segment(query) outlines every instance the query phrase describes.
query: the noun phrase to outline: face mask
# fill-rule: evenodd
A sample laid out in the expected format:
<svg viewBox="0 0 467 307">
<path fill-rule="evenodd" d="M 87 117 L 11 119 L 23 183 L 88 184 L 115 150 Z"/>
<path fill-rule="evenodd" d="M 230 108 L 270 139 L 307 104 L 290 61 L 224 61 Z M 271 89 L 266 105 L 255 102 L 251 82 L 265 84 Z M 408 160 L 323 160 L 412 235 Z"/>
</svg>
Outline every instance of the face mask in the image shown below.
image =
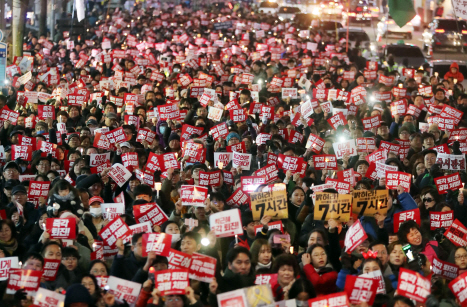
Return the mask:
<svg viewBox="0 0 467 307">
<path fill-rule="evenodd" d="M 43 130 L 39 130 L 41 131 L 36 131 L 36 135 L 44 134 L 46 132 Z"/>
<path fill-rule="evenodd" d="M 172 234 L 171 237 L 172 235 L 171 240 L 171 242 L 174 243 L 178 242 L 180 239 L 180 234 Z"/>
<path fill-rule="evenodd" d="M 165 132 L 167 127 L 165 126 L 160 126 L 159 129 L 161 134 L 164 134 Z"/>
<path fill-rule="evenodd" d="M 101 207 L 93 208 L 91 206 L 90 211 L 91 215 L 96 218 L 101 216 L 102 215 L 102 211 Z"/>
<path fill-rule="evenodd" d="M 20 169 L 21 167 L 21 172 L 24 173 L 25 172 L 27 167 L 25 166 L 21 166 Z"/>
</svg>

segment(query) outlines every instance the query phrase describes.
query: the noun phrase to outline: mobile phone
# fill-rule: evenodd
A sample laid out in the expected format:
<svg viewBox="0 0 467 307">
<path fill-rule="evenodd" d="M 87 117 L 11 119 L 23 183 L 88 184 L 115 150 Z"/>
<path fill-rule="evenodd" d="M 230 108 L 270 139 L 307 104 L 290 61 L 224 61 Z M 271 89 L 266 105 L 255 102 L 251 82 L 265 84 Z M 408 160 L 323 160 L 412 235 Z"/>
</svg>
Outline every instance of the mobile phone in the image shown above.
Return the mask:
<svg viewBox="0 0 467 307">
<path fill-rule="evenodd" d="M 148 274 L 148 279 L 150 279 L 154 284 L 155 282 L 155 273 L 156 271 L 154 267 L 150 267 Z"/>
<path fill-rule="evenodd" d="M 409 263 L 415 260 L 416 260 L 414 255 L 410 244 L 407 244 L 403 246 L 402 249 L 404 252 L 407 258 Z"/>
<path fill-rule="evenodd" d="M 273 243 L 277 244 L 281 244 L 283 242 L 290 242 L 290 235 L 288 234 L 278 234 L 273 236 Z"/>
</svg>

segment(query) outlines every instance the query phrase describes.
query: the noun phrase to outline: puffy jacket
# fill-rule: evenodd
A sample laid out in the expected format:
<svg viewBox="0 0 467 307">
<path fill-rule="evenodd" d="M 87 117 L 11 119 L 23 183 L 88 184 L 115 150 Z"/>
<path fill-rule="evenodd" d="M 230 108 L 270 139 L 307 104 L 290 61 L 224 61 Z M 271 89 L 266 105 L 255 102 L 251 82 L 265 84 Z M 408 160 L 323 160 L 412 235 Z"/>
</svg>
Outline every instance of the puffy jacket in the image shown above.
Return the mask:
<svg viewBox="0 0 467 307">
<path fill-rule="evenodd" d="M 457 79 L 458 82 L 462 82 L 464 79 L 464 78 L 463 74 L 459 71 L 459 67 L 457 63 L 455 62 L 453 62 L 450 67 L 449 73 L 448 71 L 444 76 L 444 79 L 452 78 Z M 452 73 L 452 68 L 456 68 L 457 70 L 457 72 L 456 73 Z"/>
<path fill-rule="evenodd" d="M 338 275 L 337 271 L 332 271 L 321 274 L 317 272 L 311 264 L 308 264 L 303 267 L 303 269 L 308 280 L 310 280 L 314 287 L 317 295 L 326 295 L 337 291 L 336 283 Z"/>
</svg>

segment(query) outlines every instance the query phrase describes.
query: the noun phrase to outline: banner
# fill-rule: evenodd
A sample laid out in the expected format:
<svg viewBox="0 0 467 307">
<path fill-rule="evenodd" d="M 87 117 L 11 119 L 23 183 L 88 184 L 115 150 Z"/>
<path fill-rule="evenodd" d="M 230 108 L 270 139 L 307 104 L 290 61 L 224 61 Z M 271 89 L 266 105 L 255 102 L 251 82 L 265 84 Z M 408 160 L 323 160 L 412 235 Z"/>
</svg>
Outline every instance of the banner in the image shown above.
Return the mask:
<svg viewBox="0 0 467 307">
<path fill-rule="evenodd" d="M 354 190 L 352 196 L 353 194 L 353 199 L 352 212 L 360 216 L 373 216 L 377 213 L 382 215 L 386 215 L 388 210 L 388 190 L 369 190 L 371 191 L 363 190 Z"/>
<path fill-rule="evenodd" d="M 330 219 L 334 219 L 343 222 L 349 221 L 350 217 L 351 208 L 352 202 L 352 195 L 348 195 L 333 193 L 321 192 L 317 192 L 316 194 L 314 210 L 314 220 L 321 220 L 326 221 Z"/>
<path fill-rule="evenodd" d="M 231 237 L 237 235 L 243 235 L 243 229 L 241 220 L 240 209 L 231 209 L 216 213 L 210 215 L 209 220 L 211 231 L 215 231 L 216 237 Z"/>
<path fill-rule="evenodd" d="M 455 155 L 442 153 L 438 153 L 436 159 L 436 164 L 438 164 L 442 167 L 440 168 L 446 170 L 461 171 L 466 171 L 465 155 Z"/>
<path fill-rule="evenodd" d="M 274 219 L 288 219 L 288 212 L 287 195 L 286 191 L 282 190 L 283 191 L 264 192 L 250 193 L 251 204 L 251 208 L 254 221 L 260 220 L 264 216 L 270 216 Z"/>
</svg>

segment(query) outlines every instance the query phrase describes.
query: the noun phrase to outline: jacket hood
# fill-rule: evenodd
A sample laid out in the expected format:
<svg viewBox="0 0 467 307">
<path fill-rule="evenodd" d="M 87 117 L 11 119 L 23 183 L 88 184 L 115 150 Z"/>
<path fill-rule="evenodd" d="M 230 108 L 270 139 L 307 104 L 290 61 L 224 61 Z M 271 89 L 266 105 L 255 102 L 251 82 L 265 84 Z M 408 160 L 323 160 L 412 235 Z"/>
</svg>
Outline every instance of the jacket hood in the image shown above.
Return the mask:
<svg viewBox="0 0 467 307">
<path fill-rule="evenodd" d="M 456 68 L 457 70 L 458 71 L 459 71 L 459 67 L 457 63 L 458 62 L 453 62 L 450 67 L 450 71 L 452 68 Z"/>
</svg>

